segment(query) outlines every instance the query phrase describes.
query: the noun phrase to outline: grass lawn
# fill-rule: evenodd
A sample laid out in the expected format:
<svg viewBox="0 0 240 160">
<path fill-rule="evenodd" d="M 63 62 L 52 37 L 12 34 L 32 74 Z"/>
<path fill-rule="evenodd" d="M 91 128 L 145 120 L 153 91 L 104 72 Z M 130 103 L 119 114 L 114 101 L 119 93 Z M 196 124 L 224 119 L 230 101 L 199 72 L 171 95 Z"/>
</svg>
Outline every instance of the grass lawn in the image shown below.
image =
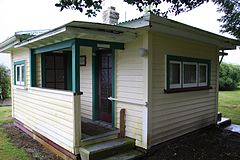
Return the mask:
<svg viewBox="0 0 240 160">
<path fill-rule="evenodd" d="M 5 123 L 7 123 L 12 121 L 11 114 L 11 107 L 0 107 L 0 159 L 7 160 L 29 160 L 31 159 L 29 155 L 22 149 L 17 148 L 15 145 L 11 143 L 9 138 L 7 136 L 4 130 L 4 128 L 1 128 L 1 125 Z"/>
<path fill-rule="evenodd" d="M 223 115 L 224 116 L 230 118 L 234 124 L 240 124 L 240 88 L 236 89 L 238 90 L 230 91 L 220 91 L 219 94 L 219 113 L 220 111 Z"/>
</svg>

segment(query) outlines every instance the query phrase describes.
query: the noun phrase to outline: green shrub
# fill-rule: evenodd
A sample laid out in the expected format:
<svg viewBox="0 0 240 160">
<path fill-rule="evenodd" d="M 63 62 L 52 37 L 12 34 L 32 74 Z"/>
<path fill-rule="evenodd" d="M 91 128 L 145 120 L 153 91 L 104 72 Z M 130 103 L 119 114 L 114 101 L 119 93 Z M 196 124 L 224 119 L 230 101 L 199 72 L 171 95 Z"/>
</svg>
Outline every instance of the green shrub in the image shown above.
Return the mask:
<svg viewBox="0 0 240 160">
<path fill-rule="evenodd" d="M 223 63 L 222 62 L 220 66 L 219 81 L 219 89 L 222 90 L 233 90 L 237 88 L 239 84 L 240 80 L 240 66 L 231 64 Z"/>
<path fill-rule="evenodd" d="M 3 100 L 4 100 L 9 97 L 10 97 L 11 93 L 10 78 L 10 71 L 6 66 L 2 65 L 0 65 L 0 95 L 2 99 Z"/>
</svg>

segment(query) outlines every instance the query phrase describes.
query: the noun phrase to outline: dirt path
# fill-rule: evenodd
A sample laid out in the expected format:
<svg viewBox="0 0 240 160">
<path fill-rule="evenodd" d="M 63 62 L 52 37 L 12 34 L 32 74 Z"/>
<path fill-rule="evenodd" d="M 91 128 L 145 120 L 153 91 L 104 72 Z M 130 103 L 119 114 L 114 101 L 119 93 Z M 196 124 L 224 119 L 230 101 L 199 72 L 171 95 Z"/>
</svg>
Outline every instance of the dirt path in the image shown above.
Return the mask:
<svg viewBox="0 0 240 160">
<path fill-rule="evenodd" d="M 163 143 L 159 145 L 152 151 L 151 155 L 144 159 L 151 160 L 240 160 L 240 134 L 238 133 L 220 129 L 215 127 L 208 127 L 192 133 L 183 136 L 167 142 Z"/>
<path fill-rule="evenodd" d="M 151 160 L 240 160 L 240 134 L 226 130 L 224 130 L 214 127 L 209 127 L 191 133 L 175 139 L 163 143 L 153 148 L 149 155 L 142 159 Z M 10 123 L 3 126 L 0 126 L 5 128 L 8 135 L 13 143 L 19 148 L 23 148 L 31 155 L 32 159 L 43 160 L 60 160 L 61 158 L 57 157 L 46 149 L 39 143 L 26 134 L 15 127 Z"/>
</svg>

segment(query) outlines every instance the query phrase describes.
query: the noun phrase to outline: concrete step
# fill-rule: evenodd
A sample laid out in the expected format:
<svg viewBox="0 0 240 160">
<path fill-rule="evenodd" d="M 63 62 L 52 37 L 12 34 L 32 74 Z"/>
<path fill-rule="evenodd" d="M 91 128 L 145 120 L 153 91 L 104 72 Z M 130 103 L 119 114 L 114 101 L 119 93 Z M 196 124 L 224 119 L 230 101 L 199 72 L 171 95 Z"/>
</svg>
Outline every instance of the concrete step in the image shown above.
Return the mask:
<svg viewBox="0 0 240 160">
<path fill-rule="evenodd" d="M 224 128 L 231 125 L 231 119 L 230 118 L 226 118 L 222 117 L 220 122 L 219 120 L 217 123 L 217 124 L 220 128 Z"/>
<path fill-rule="evenodd" d="M 115 139 L 107 141 L 89 145 L 84 146 L 80 148 L 80 153 L 82 160 L 97 160 L 102 159 L 118 154 L 123 153 L 127 151 L 131 150 L 135 148 L 135 140 L 128 138 L 118 138 L 116 139 Z"/>
<path fill-rule="evenodd" d="M 123 153 L 117 154 L 107 158 L 106 158 L 102 160 L 131 160 L 138 159 L 144 156 L 145 154 L 142 152 L 135 149 L 128 151 Z"/>
<path fill-rule="evenodd" d="M 84 146 L 85 146 L 98 143 L 111 140 L 118 138 L 119 130 L 115 130 L 115 131 L 108 132 L 103 134 L 89 137 L 82 140 L 81 141 L 81 145 Z"/>
</svg>

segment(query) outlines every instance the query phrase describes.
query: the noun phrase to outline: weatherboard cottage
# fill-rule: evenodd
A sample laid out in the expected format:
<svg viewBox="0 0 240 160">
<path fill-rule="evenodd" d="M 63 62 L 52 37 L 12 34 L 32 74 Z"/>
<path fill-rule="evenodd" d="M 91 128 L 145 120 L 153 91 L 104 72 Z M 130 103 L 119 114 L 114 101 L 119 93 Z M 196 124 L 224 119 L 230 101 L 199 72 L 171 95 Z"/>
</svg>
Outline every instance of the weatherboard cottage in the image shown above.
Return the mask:
<svg viewBox="0 0 240 160">
<path fill-rule="evenodd" d="M 66 158 L 76 159 L 80 157 L 84 159 L 100 159 L 112 156 L 116 156 L 122 152 L 131 152 L 137 155 L 141 154 L 135 147 L 147 150 L 160 143 L 212 124 L 216 124 L 218 107 L 218 76 L 220 51 L 235 49 L 240 42 L 236 40 L 227 38 L 174 21 L 159 17 L 151 13 L 136 19 L 114 25 L 88 22 L 74 21 L 54 29 L 38 33 L 32 32 L 18 32 L 13 36 L 0 44 L 0 52 L 11 53 L 12 67 L 12 115 L 15 121 L 15 125 L 59 155 Z M 101 150 L 97 149 L 96 145 L 100 146 Z"/>
</svg>

